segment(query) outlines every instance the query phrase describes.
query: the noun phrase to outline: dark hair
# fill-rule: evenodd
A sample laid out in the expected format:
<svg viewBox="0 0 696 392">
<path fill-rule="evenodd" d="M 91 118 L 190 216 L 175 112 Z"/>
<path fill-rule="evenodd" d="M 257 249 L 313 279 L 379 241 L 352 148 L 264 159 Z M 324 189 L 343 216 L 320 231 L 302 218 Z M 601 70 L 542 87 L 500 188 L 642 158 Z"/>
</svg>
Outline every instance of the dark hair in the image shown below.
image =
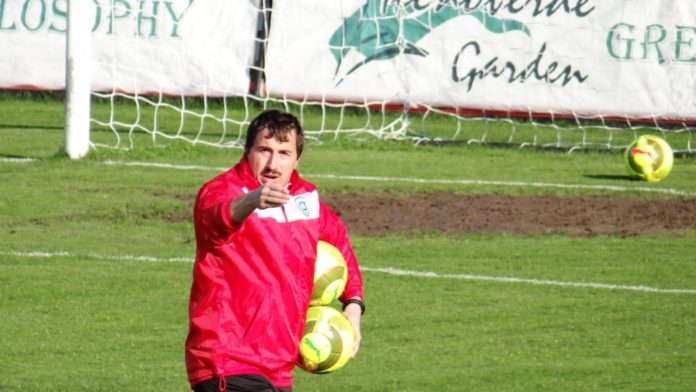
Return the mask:
<svg viewBox="0 0 696 392">
<path fill-rule="evenodd" d="M 298 119 L 290 113 L 274 109 L 270 109 L 262 112 L 251 122 L 248 128 L 246 138 L 245 151 L 249 151 L 253 145 L 259 132 L 265 129 L 269 131 L 271 137 L 275 138 L 276 140 L 284 142 L 288 140 L 288 135 L 294 130 L 296 134 L 296 146 L 298 158 L 301 156 L 304 144 L 303 131 Z"/>
</svg>

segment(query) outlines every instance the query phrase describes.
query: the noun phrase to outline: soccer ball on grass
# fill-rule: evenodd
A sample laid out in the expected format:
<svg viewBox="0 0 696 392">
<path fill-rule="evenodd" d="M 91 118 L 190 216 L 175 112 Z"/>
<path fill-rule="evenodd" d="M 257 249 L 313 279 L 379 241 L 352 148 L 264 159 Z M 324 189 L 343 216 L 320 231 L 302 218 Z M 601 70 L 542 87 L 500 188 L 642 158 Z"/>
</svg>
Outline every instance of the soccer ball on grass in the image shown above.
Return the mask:
<svg viewBox="0 0 696 392">
<path fill-rule="evenodd" d="M 638 138 L 629 145 L 624 154 L 624 159 L 627 169 L 630 174 L 646 181 L 653 182 L 660 181 L 668 175 L 673 165 L 673 153 L 671 147 L 662 139 L 658 137 L 649 135 L 643 135 Z"/>
<path fill-rule="evenodd" d="M 333 372 L 343 367 L 351 359 L 355 341 L 355 332 L 349 320 L 337 310 L 328 306 L 313 306 L 308 309 L 306 324 L 300 344 L 297 365 L 308 372 L 321 374 Z"/>
</svg>

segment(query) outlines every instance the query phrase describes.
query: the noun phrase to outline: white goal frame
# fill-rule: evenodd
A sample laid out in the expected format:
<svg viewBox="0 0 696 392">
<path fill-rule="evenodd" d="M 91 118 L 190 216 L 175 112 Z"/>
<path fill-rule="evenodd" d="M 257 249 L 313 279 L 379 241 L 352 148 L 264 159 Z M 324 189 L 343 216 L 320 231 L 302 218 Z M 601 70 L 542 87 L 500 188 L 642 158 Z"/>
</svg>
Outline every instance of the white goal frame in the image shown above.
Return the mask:
<svg viewBox="0 0 696 392">
<path fill-rule="evenodd" d="M 337 138 L 341 135 L 350 135 L 359 139 L 410 140 L 416 143 L 454 143 L 503 145 L 566 150 L 621 150 L 627 145 L 626 139 L 648 132 L 680 137 L 684 143 L 674 147 L 676 154 L 694 154 L 692 143 L 692 132 L 696 127 L 694 122 L 656 117 L 637 117 L 595 114 L 591 112 L 565 113 L 526 111 L 515 108 L 503 110 L 497 107 L 468 107 L 431 105 L 405 100 L 382 100 L 366 97 L 361 100 L 351 96 L 320 96 L 309 94 L 288 93 L 274 85 L 266 85 L 265 52 L 268 48 L 267 33 L 272 22 L 270 0 L 256 0 L 259 11 L 256 42 L 258 50 L 248 70 L 251 84 L 248 94 L 216 94 L 197 96 L 203 107 L 196 110 L 187 107 L 185 102 L 190 96 L 185 93 L 178 95 L 160 91 L 132 93 L 115 88 L 111 91 L 90 91 L 90 80 L 92 75 L 90 15 L 93 3 L 68 0 L 65 65 L 66 69 L 65 150 L 72 159 L 83 158 L 91 148 L 101 146 L 123 148 L 120 132 L 126 129 L 132 147 L 132 133 L 143 132 L 151 135 L 153 140 L 185 140 L 194 144 L 214 145 L 225 148 L 241 148 L 241 134 L 253 115 L 251 105 L 266 107 L 280 105 L 298 112 L 300 118 L 307 108 L 319 108 L 322 123 L 308 130 L 309 137 L 318 139 Z M 107 120 L 95 119 L 91 116 L 93 98 L 114 102 L 122 98 L 132 100 L 137 108 L 139 121 L 141 106 L 156 112 L 169 110 L 180 114 L 182 121 L 173 129 L 158 128 L 157 117 L 153 124 L 123 122 L 111 115 Z M 421 131 L 428 119 L 436 116 L 452 118 L 452 124 L 446 137 Z M 91 141 L 90 127 L 95 125 L 108 128 L 114 131 L 116 143 L 111 146 Z M 223 129 L 223 135 L 218 142 L 203 138 L 208 121 L 219 123 Z M 228 116 L 227 103 L 229 99 L 244 100 L 246 113 L 236 117 Z M 359 111 L 366 115 L 366 123 L 356 126 L 345 121 L 344 112 Z M 207 109 L 209 99 L 221 100 L 225 107 L 222 116 Z M 327 120 L 327 111 L 340 111 L 338 125 Z M 524 126 L 540 130 L 531 136 L 519 137 Z M 467 129 L 482 128 L 477 135 L 462 136 Z M 598 130 L 607 134 L 598 141 L 589 135 Z M 236 135 L 231 141 L 224 138 L 228 128 Z M 499 126 L 506 128 L 507 136 L 497 135 Z M 555 140 L 543 140 L 538 135 L 555 135 Z M 185 136 L 184 127 L 195 133 L 193 137 Z M 169 103 L 173 99 L 182 102 L 178 107 Z M 278 0 L 287 6 L 289 0 Z"/>
<path fill-rule="evenodd" d="M 92 3 L 78 0 L 68 0 L 66 43 L 66 91 L 65 114 L 65 151 L 71 159 L 80 159 L 88 153 L 90 146 L 90 116 L 91 50 L 91 41 L 90 20 Z"/>
</svg>

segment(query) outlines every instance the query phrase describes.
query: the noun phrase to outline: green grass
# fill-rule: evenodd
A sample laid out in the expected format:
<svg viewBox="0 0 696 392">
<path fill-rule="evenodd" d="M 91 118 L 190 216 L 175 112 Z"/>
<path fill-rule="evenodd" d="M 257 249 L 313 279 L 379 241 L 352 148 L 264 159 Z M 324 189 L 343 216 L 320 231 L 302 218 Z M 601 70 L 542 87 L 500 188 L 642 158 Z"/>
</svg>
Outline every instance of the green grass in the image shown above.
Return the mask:
<svg viewBox="0 0 696 392">
<path fill-rule="evenodd" d="M 369 307 L 363 323 L 364 342 L 359 356 L 344 369 L 332 375 L 316 376 L 297 371 L 296 390 L 464 390 L 531 390 L 560 388 L 566 390 L 689 390 L 696 380 L 692 370 L 695 349 L 693 295 L 659 294 L 583 288 L 565 288 L 447 279 L 406 278 L 370 272 L 364 274 Z M 181 349 L 186 331 L 186 304 L 190 275 L 190 263 L 153 263 L 118 260 L 106 261 L 82 256 L 35 258 L 4 256 L 2 262 L 4 294 L 0 303 L 3 313 L 10 316 L 0 326 L 3 336 L 13 336 L 5 343 L 0 385 L 10 390 L 83 390 L 138 390 L 146 381 L 166 390 L 185 390 Z M 584 239 L 490 236 L 434 238 L 355 238 L 355 247 L 363 265 L 370 268 L 393 266 L 411 270 L 553 279 L 662 287 L 693 287 L 694 273 L 689 253 L 693 238 L 646 240 L 659 256 L 648 258 L 636 257 L 635 240 L 606 238 Z M 150 254 L 171 255 L 153 243 L 166 238 L 153 238 Z M 106 246 L 101 255 L 120 254 Z M 561 249 L 571 256 L 558 257 Z"/>
<path fill-rule="evenodd" d="M 696 383 L 695 294 L 633 291 L 624 287 L 641 286 L 668 289 L 696 289 L 696 263 L 693 257 L 694 231 L 675 236 L 595 237 L 484 235 L 446 236 L 435 233 L 382 237 L 353 237 L 354 247 L 363 267 L 368 309 L 363 321 L 363 344 L 357 358 L 335 374 L 320 376 L 295 371 L 297 391 L 505 391 L 554 390 L 691 391 Z M 183 358 L 191 264 L 178 258 L 192 259 L 195 246 L 190 218 L 194 196 L 201 184 L 239 159 L 240 152 L 170 142 L 161 148 L 138 144 L 132 151 L 98 149 L 81 161 L 71 161 L 59 154 L 63 138 L 59 101 L 12 99 L 0 98 L 0 158 L 35 157 L 34 162 L 0 161 L 0 335 L 4 337 L 0 352 L 0 390 L 132 391 L 146 389 L 187 391 Z M 618 153 L 541 153 L 527 149 L 494 149 L 475 146 L 417 147 L 409 144 L 342 141 L 309 144 L 300 169 L 324 191 L 393 192 L 448 190 L 464 193 L 553 194 L 599 194 L 609 197 L 679 197 L 648 192 L 640 188 L 696 193 L 696 160 L 679 158 L 667 180 L 653 185 L 628 179 Z M 392 180 L 355 180 L 320 177 L 327 174 L 451 180 L 481 180 L 488 184 L 420 183 Z M 615 289 L 491 281 L 481 277 L 491 277 L 616 285 Z M 106 165 L 107 160 L 199 165 L 209 169 L 186 170 Z M 440 278 L 392 275 L 377 271 L 380 267 L 439 274 Z M 531 183 L 573 185 L 568 188 L 535 186 Z M 127 258 L 150 255 L 160 261 Z"/>
</svg>

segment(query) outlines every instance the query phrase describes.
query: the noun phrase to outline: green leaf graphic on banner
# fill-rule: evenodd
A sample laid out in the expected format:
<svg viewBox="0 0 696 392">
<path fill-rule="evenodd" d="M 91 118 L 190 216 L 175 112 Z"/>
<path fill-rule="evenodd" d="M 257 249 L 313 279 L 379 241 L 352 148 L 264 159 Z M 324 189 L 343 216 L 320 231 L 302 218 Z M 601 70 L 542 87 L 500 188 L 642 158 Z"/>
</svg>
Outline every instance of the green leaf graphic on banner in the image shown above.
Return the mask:
<svg viewBox="0 0 696 392">
<path fill-rule="evenodd" d="M 337 63 L 334 77 L 336 77 L 345 57 L 351 50 L 355 50 L 364 56 L 363 60 L 352 66 L 335 85 L 339 85 L 345 78 L 367 63 L 377 60 L 386 60 L 402 54 L 426 57 L 429 53 L 415 44 L 439 26 L 452 19 L 463 16 L 469 16 L 475 18 L 489 31 L 497 34 L 514 31 L 520 31 L 530 37 L 529 29 L 521 22 L 514 20 L 497 18 L 479 10 L 465 11 L 457 8 L 448 3 L 428 8 L 424 13 L 409 5 L 401 8 L 397 2 L 386 0 L 368 0 L 363 6 L 343 21 L 342 25 L 332 35 L 329 42 L 332 53 Z"/>
</svg>

